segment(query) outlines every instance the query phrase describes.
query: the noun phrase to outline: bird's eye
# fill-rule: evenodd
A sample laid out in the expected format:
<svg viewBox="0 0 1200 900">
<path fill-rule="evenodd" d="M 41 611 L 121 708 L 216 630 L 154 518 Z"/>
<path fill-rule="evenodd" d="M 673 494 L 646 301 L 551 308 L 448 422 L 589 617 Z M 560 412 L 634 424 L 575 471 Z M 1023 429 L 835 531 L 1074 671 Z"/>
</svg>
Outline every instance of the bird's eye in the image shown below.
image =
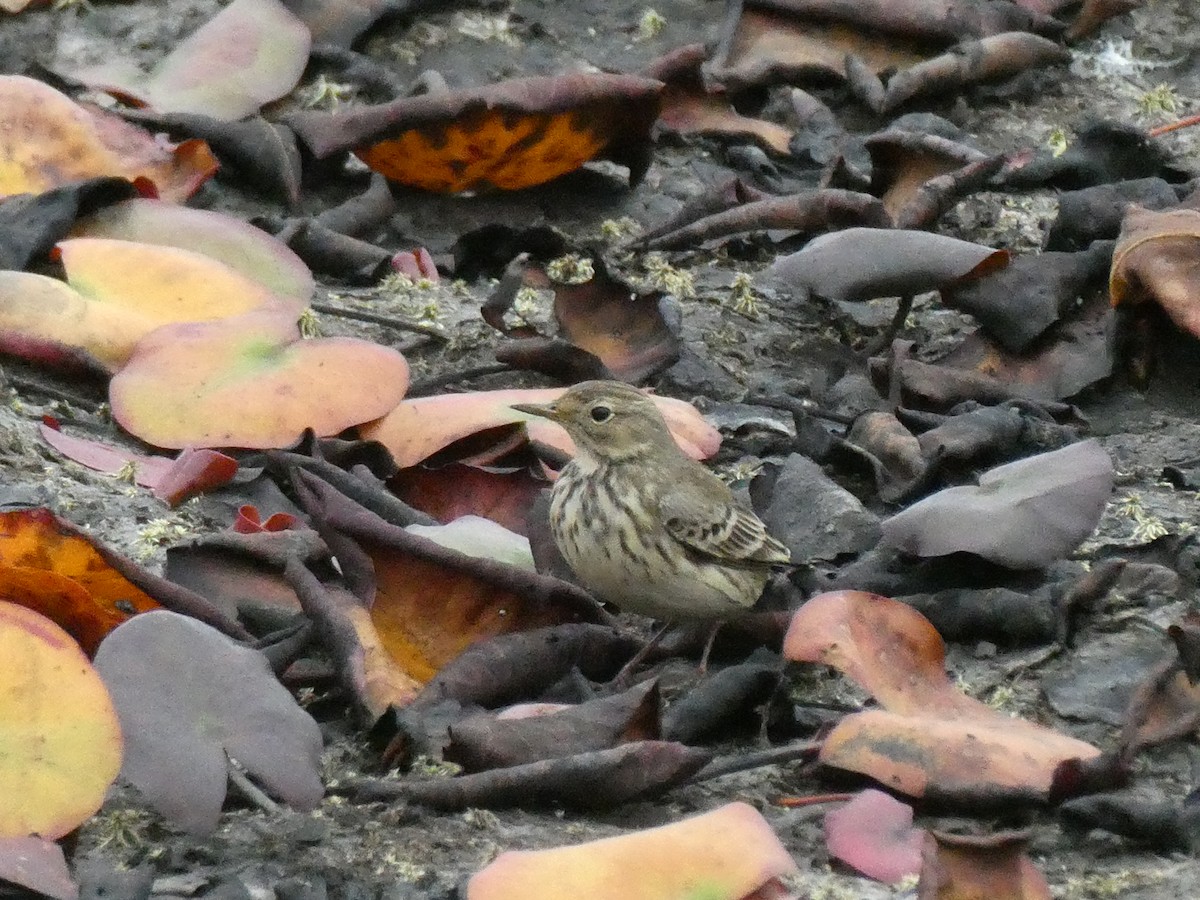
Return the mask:
<svg viewBox="0 0 1200 900">
<path fill-rule="evenodd" d="M 591 419 L 598 423 L 603 423 L 609 420 L 612 416 L 612 411 L 609 407 L 602 405 L 597 405 L 590 410 Z"/>
</svg>

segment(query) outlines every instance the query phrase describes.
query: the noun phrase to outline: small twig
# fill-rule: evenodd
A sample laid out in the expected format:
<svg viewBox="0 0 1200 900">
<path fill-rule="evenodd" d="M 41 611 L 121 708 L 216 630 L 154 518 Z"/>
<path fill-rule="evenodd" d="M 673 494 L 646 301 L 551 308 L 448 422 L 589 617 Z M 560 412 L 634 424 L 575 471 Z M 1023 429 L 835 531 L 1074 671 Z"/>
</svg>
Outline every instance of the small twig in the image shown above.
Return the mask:
<svg viewBox="0 0 1200 900">
<path fill-rule="evenodd" d="M 822 419 L 843 425 L 851 425 L 856 417 L 821 408 L 814 402 L 810 400 L 779 395 L 772 395 L 752 393 L 746 397 L 744 402 L 749 405 L 759 405 L 782 410 L 794 415 L 809 416 Z"/>
<path fill-rule="evenodd" d="M 48 397 L 80 408 L 94 410 L 104 401 L 98 399 L 88 398 L 68 390 L 51 385 L 41 381 L 10 373 L 5 373 L 4 378 L 10 386 L 16 389 Z"/>
<path fill-rule="evenodd" d="M 245 799 L 257 806 L 265 812 L 272 815 L 280 813 L 280 806 L 255 785 L 250 780 L 241 768 L 231 759 L 227 758 L 227 771 L 230 782 L 242 795 Z"/>
<path fill-rule="evenodd" d="M 686 783 L 696 784 L 726 775 L 771 765 L 777 765 L 808 758 L 815 757 L 821 746 L 821 742 L 809 741 L 747 754 L 718 758 L 703 768 Z"/>
<path fill-rule="evenodd" d="M 399 318 L 363 311 L 353 310 L 322 303 L 313 302 L 309 305 L 314 311 L 343 318 L 375 324 L 403 331 L 413 332 L 444 341 L 448 341 L 449 337 L 443 329 L 437 327 Z"/>
<path fill-rule="evenodd" d="M 473 368 L 448 372 L 433 376 L 411 383 L 407 392 L 406 397 L 418 397 L 427 395 L 445 386 L 478 377 L 514 371 L 512 366 L 500 363 L 481 365 Z"/>
<path fill-rule="evenodd" d="M 1179 130 L 1200 124 L 1200 115 L 1194 115 L 1174 122 L 1166 124 L 1150 130 L 1146 133 L 1151 137 L 1156 137 Z"/>
<path fill-rule="evenodd" d="M 773 805 L 788 808 L 796 808 L 833 803 L 847 802 L 853 799 L 855 795 L 851 793 L 828 793 L 830 794 L 813 795 L 798 797 L 792 796 L 782 797 L 773 801 Z"/>
</svg>

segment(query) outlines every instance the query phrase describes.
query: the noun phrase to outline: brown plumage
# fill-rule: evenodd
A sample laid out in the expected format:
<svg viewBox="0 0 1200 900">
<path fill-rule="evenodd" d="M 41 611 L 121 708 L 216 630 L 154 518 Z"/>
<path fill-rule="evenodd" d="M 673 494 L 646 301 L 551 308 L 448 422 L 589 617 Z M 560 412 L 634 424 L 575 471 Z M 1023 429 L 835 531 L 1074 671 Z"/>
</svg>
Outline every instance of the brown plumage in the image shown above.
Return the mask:
<svg viewBox="0 0 1200 900">
<path fill-rule="evenodd" d="M 653 400 L 634 388 L 618 382 L 594 381 L 578 384 L 553 403 L 542 406 L 516 405 L 518 410 L 560 423 L 574 440 L 578 453 L 561 473 L 552 490 L 550 520 L 555 543 L 584 586 L 600 598 L 625 610 L 672 622 L 695 620 L 721 621 L 755 604 L 769 576 L 771 566 L 791 561 L 787 548 L 768 534 L 762 521 L 739 501 L 724 482 L 677 446 Z"/>
</svg>

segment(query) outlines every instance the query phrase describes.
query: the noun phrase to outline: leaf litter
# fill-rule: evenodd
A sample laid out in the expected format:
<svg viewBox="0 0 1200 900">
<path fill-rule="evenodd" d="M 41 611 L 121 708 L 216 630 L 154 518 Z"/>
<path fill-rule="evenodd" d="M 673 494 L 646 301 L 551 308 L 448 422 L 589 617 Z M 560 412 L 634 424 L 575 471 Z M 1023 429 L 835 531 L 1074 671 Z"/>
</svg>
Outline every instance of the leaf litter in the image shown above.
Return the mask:
<svg viewBox="0 0 1200 900">
<path fill-rule="evenodd" d="M 1157 482 L 1164 463 L 1186 467 L 1196 445 L 1187 397 L 1186 342 L 1173 354 L 1165 316 L 1156 319 L 1147 302 L 1123 303 L 1119 314 L 1137 310 L 1135 334 L 1145 333 L 1131 358 L 1147 374 L 1145 394 L 1135 394 L 1119 381 L 1097 393 L 1078 395 L 1091 381 L 1059 376 L 1052 391 L 1024 386 L 1002 373 L 986 355 L 973 360 L 960 352 L 957 370 L 935 365 L 973 323 L 967 316 L 945 309 L 931 294 L 916 297 L 913 314 L 899 323 L 906 336 L 920 339 L 911 359 L 903 347 L 883 345 L 884 359 L 872 366 L 880 396 L 911 438 L 921 460 L 895 492 L 903 506 L 938 487 L 980 484 L 976 477 L 990 467 L 1028 455 L 1032 449 L 1053 450 L 1055 439 L 1070 443 L 1082 431 L 1080 413 L 1089 419 L 1119 477 L 1117 492 L 1100 514 L 1099 530 L 1076 551 L 1055 548 L 1031 559 L 1045 569 L 1028 571 L 1029 554 L 967 563 L 957 554 L 919 562 L 891 550 L 891 560 L 874 567 L 857 565 L 854 588 L 895 576 L 919 580 L 930 597 L 1003 584 L 1005 590 L 1059 605 L 1048 621 L 1060 624 L 1054 641 L 1032 649 L 992 644 L 985 629 L 975 643 L 947 647 L 948 664 L 959 687 L 990 704 L 1020 708 L 1028 718 L 1047 716 L 1034 690 L 1041 675 L 1094 638 L 1096 628 L 1120 634 L 1142 618 L 1165 631 L 1180 628 L 1194 580 L 1164 594 L 1142 589 L 1107 595 L 1102 591 L 1089 599 L 1081 561 L 1102 561 L 1114 551 L 1186 573 L 1195 571 L 1184 525 L 1195 516 L 1184 500 Z M 619 805 L 602 819 L 568 812 L 571 841 L 566 841 L 560 819 L 533 810 L 437 815 L 413 807 L 342 807 L 325 803 L 336 824 L 320 824 L 316 843 L 304 836 L 304 820 L 230 805 L 221 816 L 222 829 L 197 844 L 176 836 L 176 847 L 214 847 L 222 860 L 199 873 L 214 886 L 230 872 L 249 879 L 247 861 L 269 857 L 248 849 L 260 819 L 283 822 L 276 835 L 290 862 L 302 855 L 303 875 L 326 882 L 336 895 L 355 876 L 348 876 L 353 860 L 379 859 L 379 847 L 411 847 L 413 842 L 434 837 L 422 855 L 400 854 L 368 878 L 379 885 L 405 881 L 422 894 L 444 895 L 452 884 L 483 868 L 498 850 L 514 849 L 504 826 L 527 829 L 525 848 L 576 843 L 704 812 L 740 795 L 753 797 L 790 854 L 807 872 L 785 876 L 802 891 L 839 886 L 863 897 L 878 889 L 849 875 L 820 868 L 828 860 L 818 851 L 813 823 L 786 819 L 769 802 L 801 784 L 818 785 L 803 769 L 778 767 L 709 781 L 698 778 L 646 806 L 622 807 L 622 800 L 646 786 L 616 776 L 613 793 L 587 796 L 591 780 L 572 784 L 573 772 L 597 778 L 609 763 L 584 761 L 548 774 L 542 799 L 572 805 L 610 801 Z M 852 417 L 864 411 L 854 398 L 867 384 L 854 354 L 841 353 L 840 342 L 860 351 L 891 311 L 875 314 L 880 300 L 834 311 L 805 303 L 790 292 L 758 279 L 738 281 L 742 269 L 758 273 L 772 257 L 801 247 L 797 242 L 776 250 L 769 243 L 786 239 L 789 219 L 745 219 L 735 232 L 744 236 L 705 251 L 681 243 L 681 250 L 668 255 L 634 257 L 616 261 L 622 276 L 638 291 L 661 290 L 678 299 L 682 313 L 678 362 L 652 381 L 663 395 L 740 402 L 747 387 L 754 396 L 790 394 L 794 397 L 821 397 L 818 409 L 824 415 Z M 103 384 L 57 380 L 46 371 L 11 360 L 5 361 L 13 387 L 13 407 L 0 412 L 6 423 L 5 453 L 17 478 L 6 486 L 6 504 L 44 504 L 49 502 L 67 519 L 89 525 L 101 541 L 148 560 L 158 559 L 173 535 L 210 534 L 234 521 L 235 513 L 250 499 L 268 522 L 272 513 L 302 514 L 279 488 L 294 497 L 295 485 L 286 478 L 263 477 L 264 460 L 239 453 L 241 465 L 231 485 L 204 494 L 174 513 L 110 476 L 91 475 L 49 456 L 35 437 L 43 413 L 64 413 L 66 427 L 122 443 L 98 404 L 103 397 Z M 378 223 L 354 238 L 379 250 L 376 260 L 390 259 L 399 250 L 419 260 L 417 250 L 452 273 L 448 265 L 455 239 L 478 225 L 499 219 L 552 224 L 570 236 L 572 246 L 604 247 L 608 254 L 635 235 L 620 217 L 631 216 L 647 231 L 668 221 L 688 201 L 733 170 L 762 188 L 769 166 L 738 169 L 754 156 L 734 152 L 736 145 L 709 144 L 716 156 L 697 156 L 697 147 L 661 145 L 654 149 L 654 163 L 633 192 L 616 191 L 605 167 L 577 172 L 545 187 L 545 194 L 480 192 L 469 198 L 442 198 L 406 193 L 385 226 Z M 490 366 L 492 338 L 477 316 L 483 294 L 453 284 L 423 285 L 421 264 L 409 267 L 410 277 L 356 293 L 324 280 L 318 288 L 318 301 L 351 313 L 374 316 L 359 323 L 334 313 L 316 313 L 323 333 L 397 345 L 413 368 L 413 395 L 433 396 L 460 385 L 446 379 L 456 375 L 470 388 L 546 387 L 547 381 L 504 372 L 465 377 Z M 482 26 L 456 31 L 450 13 L 389 26 L 371 38 L 370 54 L 394 40 L 399 58 L 441 69 L 457 86 L 502 82 L 502 76 L 511 74 L 512 41 L 540 57 L 540 64 L 517 75 L 564 71 L 594 50 L 585 43 L 551 41 L 548 35 L 573 32 L 528 26 L 548 15 L 538 4 L 522 4 L 521 17 L 481 16 Z M 379 703 L 380 694 L 359 694 L 368 721 L 382 714 L 383 736 L 390 741 L 384 758 L 427 772 L 443 784 L 416 786 L 408 794 L 412 803 L 461 808 L 465 804 L 538 792 L 537 784 L 514 779 L 470 787 L 471 793 L 456 794 L 455 779 L 448 779 L 421 725 L 432 725 L 435 708 L 452 722 L 479 720 L 497 702 L 478 693 L 495 674 L 495 663 L 486 663 L 475 679 L 483 681 L 464 710 L 446 711 L 446 704 L 462 704 L 443 695 L 436 674 L 428 688 L 440 699 L 418 697 L 410 685 L 407 700 Z M 1007 102 L 1002 87 L 969 94 L 956 110 L 938 107 L 984 137 L 985 149 L 994 153 L 1019 153 L 1057 130 L 1091 135 L 1079 141 L 1080 154 L 1109 132 L 1085 132 L 1085 115 L 1096 106 L 1094 85 L 1087 80 L 1112 77 L 1099 70 L 1085 77 L 1075 70 L 1049 69 L 1045 75 L 1024 75 L 1050 86 L 1035 103 L 1018 94 L 1009 108 L 998 105 L 988 90 L 1000 90 L 1000 105 Z M 348 774 L 378 775 L 378 751 L 368 750 L 360 731 L 336 725 L 354 694 L 353 652 L 339 662 L 346 693 L 321 691 L 335 682 L 338 660 L 306 657 L 294 602 L 284 612 L 259 604 L 255 630 L 287 684 L 297 689 L 336 738 L 325 751 L 326 780 Z M 1179 869 L 1170 858 L 1140 850 L 1137 844 L 1058 830 L 1051 813 L 1037 813 L 1042 830 L 1033 837 L 1042 867 L 1059 892 L 1089 896 L 1108 887 L 1100 879 L 1129 886 L 1129 896 L 1155 896 L 1165 879 L 1179 880 Z M 929 208 L 940 214 L 936 231 L 1024 259 L 1041 244 L 1054 208 L 1048 194 L 989 191 L 951 205 L 936 201 Z M 791 689 L 782 697 L 739 693 L 762 704 L 757 721 L 741 724 L 779 744 L 808 734 L 820 723 L 821 696 L 833 696 L 844 713 L 862 707 L 852 688 L 813 671 L 790 676 Z M 934 840 L 943 860 L 922 876 L 921 890 L 970 890 L 955 879 L 1002 868 L 1022 887 L 1010 882 L 1008 890 L 1044 895 L 1018 854 L 1023 838 L 995 833 L 1000 853 L 959 838 L 930 835 L 927 856 L 933 860 Z M 437 471 L 436 466 L 452 459 L 456 464 L 514 470 L 534 479 L 545 476 L 541 462 L 533 458 L 520 425 L 483 433 L 472 447 L 456 441 L 433 456 L 408 460 Z M 734 402 L 722 422 L 746 422 L 725 431 L 725 447 L 715 461 L 736 482 L 752 477 L 758 459 L 778 452 L 781 438 L 755 430 L 763 415 Z M 624 72 L 638 72 L 667 50 L 697 40 L 696 14 L 674 4 L 664 6 L 665 23 L 612 48 Z M 341 605 L 363 602 L 357 596 L 373 581 L 344 533 L 318 520 L 320 538 L 328 544 L 325 557 L 304 556 L 311 576 L 335 587 L 340 577 L 351 590 L 341 589 Z M 1133 67 L 1104 97 L 1103 112 L 1141 126 L 1160 123 L 1146 120 L 1137 90 L 1149 94 L 1151 77 L 1173 79 L 1182 95 L 1196 87 L 1185 69 L 1169 73 Z M 1144 41 L 1138 52 L 1173 59 L 1172 43 L 1187 31 L 1189 12 L 1175 8 L 1153 22 L 1145 9 L 1120 16 L 1104 26 L 1107 34 L 1138 31 Z M 812 415 L 791 411 L 798 447 L 873 505 L 867 485 L 882 469 L 860 469 L 857 483 L 844 454 L 850 451 L 816 439 Z M 1131 712 L 1131 721 L 1165 734 L 1156 724 L 1187 698 L 1178 664 L 1160 674 L 1148 671 L 1141 712 Z M 85 830 L 85 846 L 125 847 L 125 861 L 138 859 L 146 843 L 119 830 L 139 800 L 125 792 Z M 505 703 L 544 696 L 581 705 L 590 699 L 567 667 L 549 667 L 544 684 L 509 687 Z M 823 560 L 811 572 L 791 574 L 765 599 L 780 611 L 817 592 L 845 560 Z M 993 404 L 1002 399 L 1021 415 L 1006 414 L 1005 423 L 974 430 L 971 434 L 934 431 L 943 422 L 960 420 L 964 428 L 971 410 L 955 406 L 962 400 Z M 374 472 L 363 462 L 348 461 L 344 470 L 365 508 L 401 513 L 398 501 L 382 499 L 377 482 L 392 473 Z M 845 144 L 820 187 L 866 188 L 854 175 L 871 158 L 866 145 Z M 212 12 L 207 8 L 186 28 L 182 23 L 145 24 L 156 50 L 138 61 L 150 66 Z M 1139 772 L 1137 783 L 1165 787 L 1178 769 L 1171 752 L 1138 747 L 1149 772 Z M 691 696 L 687 670 L 664 653 L 660 681 L 668 709 Z M 510 312 L 545 337 L 555 334 L 552 306 L 541 307 L 526 294 L 515 297 Z M 1095 721 L 1050 721 L 1068 739 L 1110 749 L 1116 736 Z M 221 184 L 204 188 L 215 209 L 279 214 Z M 657 787 L 665 787 L 702 762 L 702 756 L 665 750 L 652 758 L 664 764 Z M 845 117 L 848 135 L 860 137 L 887 122 L 864 124 L 837 93 L 821 92 L 836 114 Z M 782 162 L 768 157 L 785 195 L 819 186 Z M 51 11 L 31 12 L 4 22 L 32 32 L 50 22 Z M 1116 803 L 1096 807 L 1090 824 L 1120 830 Z M 1060 324 L 1041 312 L 1035 341 L 1058 342 Z M 718 642 L 718 660 L 733 661 L 744 655 L 735 633 Z M 612 665 L 582 665 L 587 679 L 599 681 L 619 667 L 619 651 Z M 1166 799 L 1179 829 L 1188 816 L 1181 795 Z M 511 658 L 518 681 L 528 676 L 529 648 Z M 987 38 L 988 30 L 936 37 L 935 43 Z M 117 6 L 103 10 L 102 31 L 129 14 Z M 1086 171 L 1086 178 L 1095 178 L 1096 158 L 1076 158 L 1074 173 Z M 734 756 L 752 756 L 745 742 L 717 745 Z M 1069 318 L 1074 314 L 1070 300 L 1054 298 L 1054 313 Z M 1069 602 L 1038 591 L 1049 585 L 1066 586 Z M 343 199 L 335 180 L 317 188 L 333 201 Z M 960 45 L 956 66 L 977 59 L 968 45 Z M 929 366 L 922 376 L 935 379 L 916 391 L 915 366 Z M 583 662 L 583 646 L 571 643 L 566 659 Z M 937 812 L 923 810 L 921 824 L 937 829 Z M 1169 834 L 1156 847 L 1164 853 L 1181 843 Z M 369 94 L 379 86 L 360 88 L 374 103 L 387 103 L 394 98 Z M 751 113 L 778 122 L 779 107 Z M 1170 145 L 1177 150 L 1191 146 L 1185 131 Z M 612 29 L 613 34 L 634 35 L 636 22 Z M 554 625 L 551 629 L 609 628 L 608 625 Z M 1037 15 L 1059 11 L 1053 4 L 1035 4 Z M 1048 402 L 1047 395 L 1077 403 L 1078 409 Z M 649 822 L 629 811 L 648 808 L 654 811 Z M 952 388 L 944 382 L 947 371 L 960 371 Z M 538 559 L 536 526 L 526 523 Z M 21 73 L 26 56 L 14 54 L 12 64 Z M 345 25 L 346 33 L 368 27 L 368 21 Z M 1135 425 L 1145 421 L 1166 423 L 1148 431 Z M 278 867 L 279 877 L 295 874 L 295 865 Z M 1028 375 L 1036 385 L 1046 384 L 1045 373 Z M 321 559 L 337 559 L 337 570 L 322 567 Z M 887 594 L 916 594 L 898 584 Z M 1188 321 L 1188 313 L 1170 308 L 1177 321 Z M 870 95 L 861 78 L 852 92 Z M 480 41 L 479 34 L 504 36 L 504 40 Z M 564 453 L 535 444 L 538 454 Z M 300 552 L 295 538 L 284 556 Z M 685 635 L 667 646 L 686 647 Z M 918 54 L 904 65 L 937 54 Z M 1116 240 L 1117 229 L 1098 236 Z M 637 155 L 616 155 L 637 164 Z M 716 34 L 716 20 L 703 24 Z M 719 231 L 705 238 L 725 241 Z M 874 504 L 875 513 L 895 511 Z"/>
</svg>

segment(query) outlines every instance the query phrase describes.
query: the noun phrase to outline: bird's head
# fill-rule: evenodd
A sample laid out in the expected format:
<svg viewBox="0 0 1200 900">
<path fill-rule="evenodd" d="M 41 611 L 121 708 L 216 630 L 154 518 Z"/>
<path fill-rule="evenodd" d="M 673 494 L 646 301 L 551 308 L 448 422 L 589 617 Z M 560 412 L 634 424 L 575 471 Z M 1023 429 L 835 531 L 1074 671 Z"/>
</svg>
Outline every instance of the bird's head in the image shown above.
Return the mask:
<svg viewBox="0 0 1200 900">
<path fill-rule="evenodd" d="M 619 382 L 607 381 L 587 381 L 574 386 L 550 404 L 512 404 L 513 409 L 553 421 L 563 426 L 575 443 L 578 452 L 586 457 L 615 462 L 676 449 L 674 440 L 658 408 L 650 397 L 633 387 Z"/>
</svg>

